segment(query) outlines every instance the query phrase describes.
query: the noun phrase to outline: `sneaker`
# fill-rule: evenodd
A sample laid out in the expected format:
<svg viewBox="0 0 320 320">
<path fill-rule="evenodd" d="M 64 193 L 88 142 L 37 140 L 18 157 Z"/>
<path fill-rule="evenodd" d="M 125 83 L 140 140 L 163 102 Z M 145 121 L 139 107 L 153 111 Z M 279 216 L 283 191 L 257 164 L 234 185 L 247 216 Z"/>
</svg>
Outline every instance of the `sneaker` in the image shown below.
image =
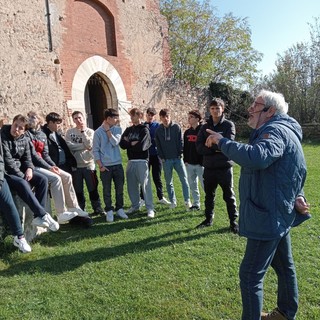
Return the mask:
<svg viewBox="0 0 320 320">
<path fill-rule="evenodd" d="M 173 201 L 173 202 L 170 203 L 170 208 L 173 209 L 177 207 L 177 203 Z"/>
<path fill-rule="evenodd" d="M 141 207 L 145 206 L 145 200 L 141 199 L 139 202 L 139 208 L 143 208 Z"/>
<path fill-rule="evenodd" d="M 113 222 L 114 220 L 114 215 L 113 210 L 110 210 L 106 212 L 106 221 L 109 222 Z"/>
<path fill-rule="evenodd" d="M 79 215 L 78 214 L 77 212 L 70 212 L 66 211 L 66 212 L 61 213 L 57 215 L 58 217 L 58 223 L 61 224 L 65 224 L 73 218 Z"/>
<path fill-rule="evenodd" d="M 171 204 L 170 201 L 169 201 L 165 198 L 164 197 L 158 201 L 160 202 L 158 203 L 165 205 L 170 205 Z"/>
<path fill-rule="evenodd" d="M 93 219 L 89 216 L 85 217 L 77 216 L 76 217 L 70 220 L 69 224 L 78 226 L 82 226 L 86 228 L 87 228 L 91 227 L 94 223 Z"/>
<path fill-rule="evenodd" d="M 238 234 L 239 232 L 239 227 L 237 222 L 231 222 L 230 225 L 229 229 L 231 229 L 229 230 L 235 234 Z"/>
<path fill-rule="evenodd" d="M 213 225 L 212 219 L 208 220 L 207 219 L 205 220 L 199 224 L 196 228 L 199 229 L 206 228 L 204 227 L 209 227 Z"/>
<path fill-rule="evenodd" d="M 106 214 L 106 212 L 100 207 L 94 209 L 94 214 L 97 215 L 105 216 Z"/>
<path fill-rule="evenodd" d="M 14 236 L 13 245 L 17 247 L 21 252 L 26 253 L 30 253 L 32 251 L 30 246 L 27 242 L 24 236 L 18 238 L 18 236 Z"/>
<path fill-rule="evenodd" d="M 117 216 L 118 216 L 123 219 L 128 219 L 128 216 L 127 215 L 122 208 L 118 210 L 117 211 Z"/>
<path fill-rule="evenodd" d="M 148 210 L 147 216 L 149 217 L 147 218 L 154 218 L 155 217 L 155 213 L 154 210 Z"/>
<path fill-rule="evenodd" d="M 32 225 L 36 227 L 49 228 L 49 224 L 40 217 L 37 217 L 32 220 Z"/>
<path fill-rule="evenodd" d="M 267 313 L 262 312 L 261 315 L 261 320 L 287 320 L 287 318 L 282 314 L 278 308 L 277 308 L 272 311 L 273 312 Z"/>
<path fill-rule="evenodd" d="M 199 211 L 200 210 L 200 206 L 196 205 L 192 205 L 189 209 L 189 210 L 194 211 Z"/>
<path fill-rule="evenodd" d="M 190 208 L 192 205 L 190 200 L 186 200 L 188 201 L 185 201 L 185 205 L 188 210 L 190 210 Z"/>
<path fill-rule="evenodd" d="M 89 213 L 83 210 L 79 207 L 74 207 L 76 208 L 69 208 L 68 211 L 77 213 L 77 215 L 79 215 L 81 217 L 88 217 L 89 215 Z"/>
<path fill-rule="evenodd" d="M 127 215 L 130 214 L 135 213 L 133 212 L 139 211 L 139 208 L 130 207 L 127 211 L 126 213 Z"/>
<path fill-rule="evenodd" d="M 49 213 L 46 213 L 41 219 L 47 223 L 48 224 L 48 228 L 52 231 L 56 231 L 59 230 L 59 226 L 58 222 L 57 222 L 53 219 Z"/>
</svg>

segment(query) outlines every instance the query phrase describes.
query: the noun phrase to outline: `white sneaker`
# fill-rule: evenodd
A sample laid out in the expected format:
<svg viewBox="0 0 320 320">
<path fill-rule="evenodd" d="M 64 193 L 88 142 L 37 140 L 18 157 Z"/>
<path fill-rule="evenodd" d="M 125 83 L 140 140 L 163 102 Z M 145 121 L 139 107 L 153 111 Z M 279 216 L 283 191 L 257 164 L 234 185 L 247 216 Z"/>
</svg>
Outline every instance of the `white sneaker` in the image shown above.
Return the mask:
<svg viewBox="0 0 320 320">
<path fill-rule="evenodd" d="M 139 208 L 143 208 L 141 207 L 145 206 L 145 200 L 141 199 L 139 202 Z"/>
<path fill-rule="evenodd" d="M 106 212 L 106 221 L 109 222 L 113 222 L 114 220 L 114 215 L 112 210 L 110 210 Z"/>
<path fill-rule="evenodd" d="M 188 201 L 185 201 L 185 205 L 187 209 L 187 210 L 191 210 L 190 209 L 192 205 L 190 200 L 186 200 Z"/>
<path fill-rule="evenodd" d="M 49 224 L 40 217 L 37 217 L 32 220 L 32 225 L 37 227 L 48 228 L 49 228 Z"/>
<path fill-rule="evenodd" d="M 147 216 L 149 217 L 147 218 L 154 218 L 155 217 L 155 213 L 154 210 L 148 210 Z"/>
<path fill-rule="evenodd" d="M 163 196 L 163 198 L 159 200 L 159 202 L 160 204 L 169 205 L 171 204 L 170 201 L 169 201 L 165 198 Z"/>
<path fill-rule="evenodd" d="M 128 214 L 126 215 L 131 214 L 139 210 L 139 208 L 130 207 L 127 211 L 126 214 Z"/>
<path fill-rule="evenodd" d="M 117 213 L 118 216 L 123 219 L 128 219 L 128 216 L 127 215 L 122 208 L 118 210 Z"/>
<path fill-rule="evenodd" d="M 173 209 L 177 207 L 177 203 L 175 202 L 171 202 L 170 204 L 170 208 Z"/>
<path fill-rule="evenodd" d="M 56 231 L 59 230 L 59 226 L 58 222 L 57 222 L 53 219 L 49 213 L 46 213 L 41 219 L 48 224 L 48 228 L 52 231 Z"/>
<path fill-rule="evenodd" d="M 61 213 L 57 215 L 58 217 L 58 223 L 61 224 L 65 224 L 73 218 L 79 215 L 78 214 L 77 212 L 70 212 L 66 211 L 66 212 Z"/>
<path fill-rule="evenodd" d="M 89 215 L 89 213 L 83 210 L 79 207 L 74 207 L 76 208 L 68 208 L 68 211 L 77 213 L 78 216 L 83 217 L 88 217 Z"/>
<path fill-rule="evenodd" d="M 19 250 L 24 253 L 30 253 L 32 251 L 30 246 L 27 242 L 24 236 L 19 239 L 18 236 L 14 236 L 13 245 L 17 247 L 18 247 Z"/>
</svg>

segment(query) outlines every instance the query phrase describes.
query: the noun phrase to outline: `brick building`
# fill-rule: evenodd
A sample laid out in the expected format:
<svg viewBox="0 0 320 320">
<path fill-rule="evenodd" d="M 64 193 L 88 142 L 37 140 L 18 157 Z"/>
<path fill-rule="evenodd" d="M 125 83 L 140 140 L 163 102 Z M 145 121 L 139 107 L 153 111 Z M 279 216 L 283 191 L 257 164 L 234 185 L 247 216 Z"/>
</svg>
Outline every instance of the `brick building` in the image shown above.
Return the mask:
<svg viewBox="0 0 320 320">
<path fill-rule="evenodd" d="M 104 108 L 113 107 L 119 109 L 123 126 L 130 121 L 126 111 L 134 106 L 145 108 L 150 105 L 160 108 L 167 104 L 163 86 L 171 72 L 167 36 L 167 26 L 166 21 L 159 11 L 159 0 L 18 0 L 12 1 L 0 0 L 0 38 L 1 42 L 0 61 L 0 117 L 11 120 L 16 113 L 25 113 L 30 110 L 41 110 L 45 114 L 51 111 L 56 111 L 65 117 L 67 125 L 71 125 L 70 113 L 74 110 L 80 110 L 87 114 L 89 126 L 96 129 L 102 121 Z"/>
</svg>

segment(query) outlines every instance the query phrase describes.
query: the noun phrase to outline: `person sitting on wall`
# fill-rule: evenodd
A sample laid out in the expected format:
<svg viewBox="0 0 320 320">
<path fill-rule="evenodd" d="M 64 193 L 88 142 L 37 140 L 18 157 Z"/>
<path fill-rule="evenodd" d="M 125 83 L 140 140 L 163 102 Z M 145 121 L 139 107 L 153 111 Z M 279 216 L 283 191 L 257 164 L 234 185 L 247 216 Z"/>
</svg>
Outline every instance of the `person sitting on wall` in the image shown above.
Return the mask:
<svg viewBox="0 0 320 320">
<path fill-rule="evenodd" d="M 1 130 L 1 135 L 4 159 L 5 167 L 5 177 L 11 190 L 17 191 L 18 196 L 29 206 L 35 217 L 32 222 L 33 225 L 41 227 L 48 228 L 53 231 L 57 231 L 59 229 L 59 225 L 45 209 L 48 190 L 48 179 L 40 173 L 34 170 L 34 166 L 31 159 L 29 139 L 24 135 L 27 118 L 19 113 L 13 119 L 12 125 L 5 125 Z"/>
<path fill-rule="evenodd" d="M 41 129 L 41 124 L 43 123 L 43 119 L 37 112 L 31 111 L 28 114 L 28 121 L 26 135 L 32 143 L 32 159 L 35 166 L 35 170 L 41 173 L 47 177 L 50 184 L 50 192 L 54 202 L 59 224 L 62 224 L 67 222 L 73 218 L 79 215 L 79 216 L 88 217 L 88 213 L 82 210 L 79 206 L 72 182 L 72 176 L 67 172 L 57 167 L 50 157 L 48 150 L 47 136 Z"/>
</svg>

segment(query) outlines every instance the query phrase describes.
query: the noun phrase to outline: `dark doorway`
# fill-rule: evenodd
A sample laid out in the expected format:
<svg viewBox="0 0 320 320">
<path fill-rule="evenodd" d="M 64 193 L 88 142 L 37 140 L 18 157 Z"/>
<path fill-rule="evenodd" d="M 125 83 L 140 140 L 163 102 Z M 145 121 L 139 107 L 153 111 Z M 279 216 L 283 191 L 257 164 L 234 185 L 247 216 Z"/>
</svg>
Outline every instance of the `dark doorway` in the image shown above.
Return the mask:
<svg viewBox="0 0 320 320">
<path fill-rule="evenodd" d="M 95 130 L 101 125 L 104 119 L 103 115 L 104 113 L 104 109 L 108 108 L 108 99 L 110 103 L 110 95 L 111 97 L 110 91 L 106 82 L 98 73 L 94 73 L 89 79 L 86 86 L 85 93 L 85 105 L 87 117 L 87 123 L 89 127 Z"/>
</svg>

